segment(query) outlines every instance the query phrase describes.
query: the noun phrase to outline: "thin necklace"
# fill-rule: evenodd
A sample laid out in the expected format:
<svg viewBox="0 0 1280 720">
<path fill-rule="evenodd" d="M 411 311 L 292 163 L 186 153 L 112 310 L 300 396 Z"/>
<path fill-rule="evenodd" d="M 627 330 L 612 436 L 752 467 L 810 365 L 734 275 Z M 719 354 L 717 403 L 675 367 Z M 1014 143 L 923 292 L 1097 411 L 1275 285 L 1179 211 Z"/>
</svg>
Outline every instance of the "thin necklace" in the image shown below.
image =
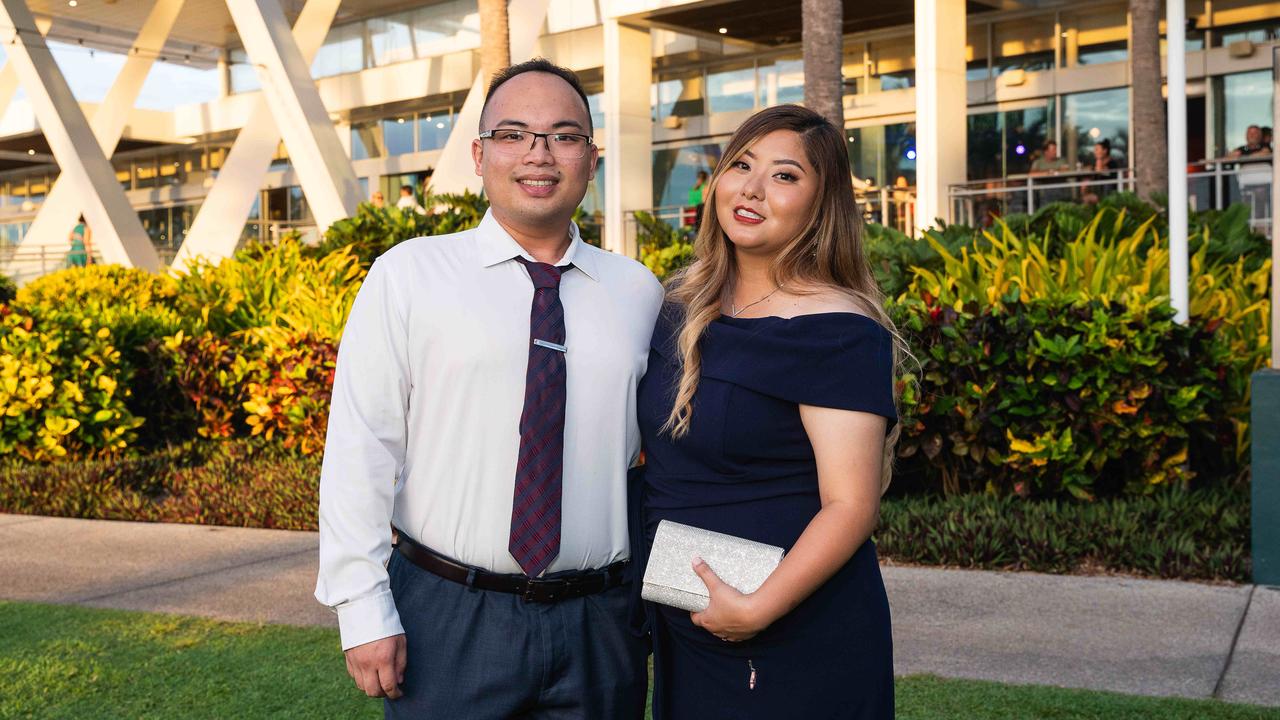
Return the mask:
<svg viewBox="0 0 1280 720">
<path fill-rule="evenodd" d="M 780 288 L 780 286 L 775 286 L 773 290 L 759 299 L 747 304 L 740 308 L 738 308 L 731 298 L 731 312 L 730 317 L 735 317 L 735 318 L 747 309 L 753 306 L 761 303 L 767 300 L 775 294 Z"/>
</svg>

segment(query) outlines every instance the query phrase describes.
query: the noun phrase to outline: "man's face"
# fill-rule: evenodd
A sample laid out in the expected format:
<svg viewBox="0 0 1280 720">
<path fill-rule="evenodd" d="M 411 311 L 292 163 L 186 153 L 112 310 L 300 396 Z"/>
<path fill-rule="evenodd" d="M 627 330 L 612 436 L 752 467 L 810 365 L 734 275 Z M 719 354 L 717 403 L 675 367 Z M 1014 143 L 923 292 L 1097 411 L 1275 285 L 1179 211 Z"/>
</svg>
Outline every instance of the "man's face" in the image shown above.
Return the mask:
<svg viewBox="0 0 1280 720">
<path fill-rule="evenodd" d="M 1046 145 L 1044 155 L 1046 160 L 1052 161 L 1057 159 L 1057 148 L 1056 144 L 1051 143 Z"/>
<path fill-rule="evenodd" d="M 1100 160 L 1107 159 L 1110 154 L 1108 149 L 1101 144 L 1095 144 L 1093 148 L 1095 158 Z"/>
<path fill-rule="evenodd" d="M 566 224 L 584 197 L 588 181 L 594 177 L 598 153 L 594 145 L 589 146 L 581 158 L 558 157 L 550 151 L 548 140 L 531 138 L 517 147 L 500 147 L 495 140 L 474 140 L 472 146 L 476 173 L 482 177 L 485 193 L 497 218 L 528 230 L 552 229 Z M 480 121 L 482 132 L 502 128 L 545 133 L 557 132 L 590 135 L 590 118 L 581 98 L 567 82 L 552 74 L 534 71 L 524 73 L 505 82 L 494 94 Z"/>
<path fill-rule="evenodd" d="M 1259 126 L 1249 126 L 1246 131 L 1246 143 L 1251 146 L 1256 146 L 1261 144 L 1262 140 L 1262 132 Z"/>
</svg>

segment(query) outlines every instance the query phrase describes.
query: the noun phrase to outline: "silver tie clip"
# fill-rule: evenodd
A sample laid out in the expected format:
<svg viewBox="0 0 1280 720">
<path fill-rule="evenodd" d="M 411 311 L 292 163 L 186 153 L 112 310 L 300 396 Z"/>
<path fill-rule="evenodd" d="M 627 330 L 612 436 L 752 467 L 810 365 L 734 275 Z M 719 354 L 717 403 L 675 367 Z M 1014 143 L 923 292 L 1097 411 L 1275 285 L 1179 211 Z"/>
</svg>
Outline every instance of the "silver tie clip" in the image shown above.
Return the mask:
<svg viewBox="0 0 1280 720">
<path fill-rule="evenodd" d="M 540 339 L 533 339 L 533 344 L 542 347 L 557 351 L 563 353 L 567 353 L 567 346 Z"/>
</svg>

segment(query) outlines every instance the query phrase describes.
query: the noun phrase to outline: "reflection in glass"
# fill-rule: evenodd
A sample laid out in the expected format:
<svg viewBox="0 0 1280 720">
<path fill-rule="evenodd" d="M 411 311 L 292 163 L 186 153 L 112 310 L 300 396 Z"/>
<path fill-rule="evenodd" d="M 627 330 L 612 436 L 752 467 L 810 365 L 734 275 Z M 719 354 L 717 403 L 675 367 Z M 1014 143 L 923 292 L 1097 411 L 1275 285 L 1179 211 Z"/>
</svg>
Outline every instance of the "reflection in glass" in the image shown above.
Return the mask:
<svg viewBox="0 0 1280 720">
<path fill-rule="evenodd" d="M 1246 131 L 1250 124 L 1265 128 L 1273 126 L 1272 109 L 1272 74 L 1270 69 L 1252 72 L 1227 75 L 1217 79 L 1220 89 L 1219 96 L 1224 100 L 1219 104 L 1218 133 L 1216 140 L 1218 158 L 1225 156 L 1246 143 Z"/>
<path fill-rule="evenodd" d="M 901 176 L 907 185 L 914 185 L 916 180 L 916 163 L 915 130 L 914 123 L 901 123 L 889 125 L 846 129 L 847 145 L 852 172 L 858 178 L 872 185 L 893 185 Z"/>
<path fill-rule="evenodd" d="M 910 37 L 874 42 L 870 43 L 870 53 L 874 75 L 869 81 L 868 91 L 873 92 L 908 88 L 915 86 L 914 65 L 914 39 Z"/>
<path fill-rule="evenodd" d="M 1051 106 L 973 114 L 968 117 L 967 160 L 967 175 L 970 180 L 1004 177 L 1029 173 L 1033 160 L 1042 153 L 1045 142 L 1053 138 L 1051 123 L 1053 115 Z"/>
<path fill-rule="evenodd" d="M 751 63 L 717 68 L 707 73 L 707 96 L 710 113 L 740 111 L 754 109 L 755 95 L 755 69 Z"/>
<path fill-rule="evenodd" d="M 658 206 L 682 206 L 687 203 L 689 191 L 696 182 L 697 172 L 701 170 L 710 174 L 721 157 L 722 148 L 719 144 L 709 143 L 692 145 L 676 148 L 664 148 L 653 151 L 653 196 Z"/>
<path fill-rule="evenodd" d="M 374 68 L 413 59 L 414 52 L 409 23 L 410 14 L 408 12 L 381 18 L 373 18 L 367 21 L 367 28 L 371 55 L 369 65 Z"/>
<path fill-rule="evenodd" d="M 364 68 L 363 55 L 363 23 L 353 23 L 332 28 L 312 62 L 312 75 L 316 78 L 328 77 L 348 73 L 358 72 Z"/>
<path fill-rule="evenodd" d="M 993 66 L 994 74 L 998 75 L 1007 71 L 1018 69 L 1030 72 L 1053 69 L 1055 61 L 1054 25 L 1053 17 L 1038 17 L 997 23 L 993 24 L 994 59 Z"/>
<path fill-rule="evenodd" d="M 1111 143 L 1113 162 L 1120 167 L 1127 167 L 1128 127 L 1128 91 L 1125 87 L 1063 96 L 1063 141 L 1066 147 L 1060 149 L 1062 156 L 1072 163 L 1093 165 L 1093 145 L 1104 139 Z"/>
<path fill-rule="evenodd" d="M 414 152 L 414 129 L 413 116 L 408 117 L 388 118 L 381 121 L 382 134 L 386 156 L 392 156 L 410 153 Z"/>
<path fill-rule="evenodd" d="M 385 157 L 385 151 L 382 141 L 382 130 L 380 124 L 374 120 L 351 124 L 351 156 L 353 160 L 360 160 L 370 158 Z"/>
<path fill-rule="evenodd" d="M 418 147 L 419 151 L 433 150 L 443 148 L 446 143 L 453 126 L 453 118 L 448 108 L 420 114 L 417 119 L 418 131 Z"/>
<path fill-rule="evenodd" d="M 765 61 L 760 64 L 757 75 L 758 107 L 767 107 L 787 103 L 803 103 L 804 87 L 804 78 L 803 61 L 799 58 L 778 58 L 771 61 Z"/>
<path fill-rule="evenodd" d="M 656 86 L 657 121 L 668 117 L 696 117 L 704 114 L 702 85 L 703 79 L 700 69 L 673 74 L 662 74 Z"/>
</svg>

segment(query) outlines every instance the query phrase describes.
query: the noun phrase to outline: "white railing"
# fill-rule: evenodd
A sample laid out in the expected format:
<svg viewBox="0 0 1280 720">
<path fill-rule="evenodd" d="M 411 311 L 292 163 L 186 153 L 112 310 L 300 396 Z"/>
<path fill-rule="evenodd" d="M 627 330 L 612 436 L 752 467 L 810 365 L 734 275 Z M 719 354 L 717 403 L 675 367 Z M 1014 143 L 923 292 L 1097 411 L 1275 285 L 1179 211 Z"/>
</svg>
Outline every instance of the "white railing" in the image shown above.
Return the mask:
<svg viewBox="0 0 1280 720">
<path fill-rule="evenodd" d="M 1082 202 L 1095 202 L 1104 195 L 1121 190 L 1133 191 L 1136 181 L 1128 168 L 1109 171 L 1075 171 L 1033 175 L 1027 174 L 971 181 L 950 186 L 953 222 L 973 226 L 988 225 L 991 218 L 1017 213 L 1031 214 L 1050 203 L 1059 201 Z"/>
<path fill-rule="evenodd" d="M 69 242 L 58 244 L 28 245 L 8 245 L 0 246 L 0 273 L 8 277 L 20 286 L 43 275 L 71 266 L 70 258 L 71 247 Z M 103 261 L 99 253 L 94 252 L 86 257 L 87 262 L 98 264 Z"/>
<path fill-rule="evenodd" d="M 1017 213 L 1031 214 L 1050 203 L 1059 201 L 1094 202 L 1103 195 L 1120 190 L 1134 191 L 1136 182 L 1131 170 L 1121 169 L 1105 173 L 1093 171 L 1013 176 L 972 181 L 950 186 L 953 222 L 973 226 L 988 225 L 992 218 Z M 1236 203 L 1244 203 L 1250 208 L 1250 224 L 1257 232 L 1271 236 L 1271 186 L 1272 166 L 1270 157 L 1253 158 L 1222 158 L 1192 163 L 1188 178 L 1189 202 L 1192 210 L 1224 209 Z"/>
</svg>

